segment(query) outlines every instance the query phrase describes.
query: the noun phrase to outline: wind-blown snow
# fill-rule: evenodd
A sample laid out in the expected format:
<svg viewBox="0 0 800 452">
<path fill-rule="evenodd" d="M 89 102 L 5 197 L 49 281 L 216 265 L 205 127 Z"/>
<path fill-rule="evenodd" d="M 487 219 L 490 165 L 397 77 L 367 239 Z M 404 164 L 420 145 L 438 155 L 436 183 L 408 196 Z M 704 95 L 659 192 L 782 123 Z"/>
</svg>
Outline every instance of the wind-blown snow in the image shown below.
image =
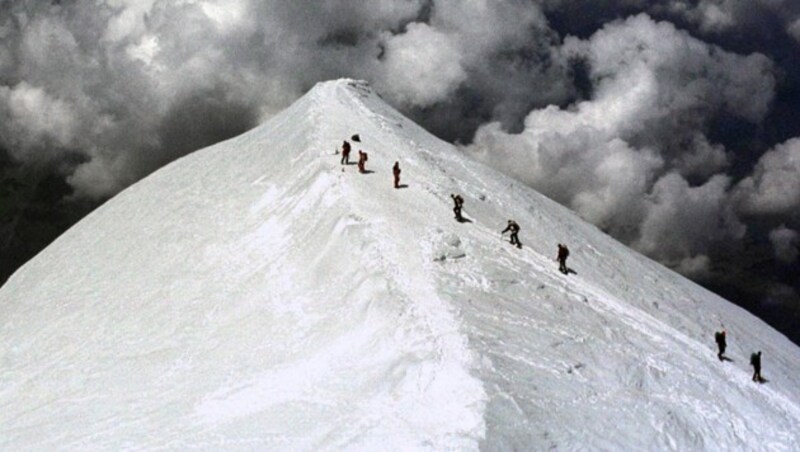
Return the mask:
<svg viewBox="0 0 800 452">
<path fill-rule="evenodd" d="M 467 158 L 397 113 L 361 82 L 342 80 L 320 84 L 283 113 L 248 133 L 182 158 L 129 188 L 79 223 L 14 275 L 0 291 L 0 450 L 82 449 L 467 449 L 751 449 L 792 450 L 800 441 L 800 351 L 783 336 L 748 313 L 614 241 L 567 210 L 527 188 Z M 340 166 L 335 147 L 355 132 L 363 139 L 353 147 L 369 151 L 368 175 Z M 521 224 L 522 251 L 501 240 L 499 232 L 509 217 Z M 732 362 L 718 362 L 712 333 L 725 325 Z M 562 276 L 553 260 L 558 242 L 570 245 L 572 274 Z M 762 349 L 766 384 L 753 384 L 747 358 Z M 450 192 L 464 195 L 467 224 L 453 221 Z M 406 189 L 392 189 L 391 164 L 399 160 Z"/>
</svg>

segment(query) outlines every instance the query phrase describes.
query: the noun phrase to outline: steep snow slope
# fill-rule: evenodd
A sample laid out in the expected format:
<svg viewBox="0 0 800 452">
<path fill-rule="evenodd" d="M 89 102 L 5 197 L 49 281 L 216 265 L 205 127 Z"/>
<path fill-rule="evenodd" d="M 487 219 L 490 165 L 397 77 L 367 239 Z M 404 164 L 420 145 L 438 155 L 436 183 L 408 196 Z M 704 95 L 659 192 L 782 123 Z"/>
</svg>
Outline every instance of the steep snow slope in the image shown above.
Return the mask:
<svg viewBox="0 0 800 452">
<path fill-rule="evenodd" d="M 458 153 L 391 109 L 363 83 L 342 80 L 321 84 L 280 115 L 244 135 L 184 157 L 129 188 L 74 227 L 14 275 L 0 291 L 0 450 L 80 449 L 433 449 L 746 449 L 793 450 L 800 442 L 800 349 L 752 315 L 623 246 L 553 202 Z M 361 133 L 362 148 L 370 153 L 367 175 L 340 164 L 334 148 L 353 133 Z M 499 232 L 509 217 L 519 221 L 523 250 L 501 241 Z M 765 385 L 750 382 L 749 352 L 763 349 Z M 712 334 L 724 325 L 728 332 L 730 362 L 718 362 Z M 570 244 L 572 275 L 561 275 L 554 260 L 558 241 Z M 449 193 L 463 193 L 468 224 L 453 221 Z M 391 165 L 398 159 L 407 188 L 392 190 Z"/>
</svg>

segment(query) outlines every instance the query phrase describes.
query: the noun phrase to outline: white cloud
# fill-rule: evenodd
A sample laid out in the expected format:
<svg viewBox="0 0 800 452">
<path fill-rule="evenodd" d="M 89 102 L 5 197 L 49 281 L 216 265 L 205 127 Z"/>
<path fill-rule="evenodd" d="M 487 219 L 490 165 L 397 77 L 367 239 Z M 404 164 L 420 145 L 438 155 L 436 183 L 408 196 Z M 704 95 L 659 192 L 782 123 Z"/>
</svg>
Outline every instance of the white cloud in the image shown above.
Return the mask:
<svg viewBox="0 0 800 452">
<path fill-rule="evenodd" d="M 719 175 L 713 177 L 703 185 L 693 187 L 677 173 L 671 173 L 660 178 L 653 188 L 646 202 L 646 213 L 642 223 L 640 237 L 634 244 L 636 248 L 664 262 L 676 264 L 688 258 L 693 258 L 706 252 L 708 246 L 712 243 L 741 238 L 746 231 L 745 226 L 736 217 L 730 204 L 728 189 L 730 182 L 728 177 Z"/>
<path fill-rule="evenodd" d="M 728 28 L 732 26 L 736 23 L 732 6 L 729 1 L 721 1 L 723 2 L 705 0 L 701 0 L 698 4 L 696 11 L 696 17 L 703 28 L 707 31 L 720 31 Z"/>
<path fill-rule="evenodd" d="M 539 8 L 535 5 L 512 1 L 500 2 L 493 0 L 437 0 L 433 4 L 432 26 L 458 36 L 457 42 L 461 47 L 469 65 L 486 64 L 486 56 L 499 50 L 511 50 L 529 44 L 531 29 L 548 29 L 547 21 Z"/>
<path fill-rule="evenodd" d="M 788 263 L 794 262 L 797 258 L 799 253 L 798 247 L 800 244 L 800 235 L 797 231 L 787 228 L 784 224 L 773 230 L 769 233 L 769 238 L 773 248 L 776 258 L 783 262 Z"/>
<path fill-rule="evenodd" d="M 674 267 L 674 270 L 690 278 L 703 279 L 707 278 L 711 274 L 712 260 L 706 255 L 701 254 L 681 259 Z"/>
<path fill-rule="evenodd" d="M 663 160 L 650 149 L 634 149 L 626 142 L 601 129 L 597 129 L 582 115 L 550 107 L 530 113 L 526 120 L 524 132 L 517 135 L 505 134 L 497 123 L 482 127 L 476 136 L 475 145 L 469 148 L 484 160 L 503 169 L 556 200 L 572 208 L 590 221 L 603 227 L 626 229 L 637 222 L 641 213 L 639 207 L 655 173 L 662 166 Z"/>
<path fill-rule="evenodd" d="M 591 66 L 592 77 L 599 91 L 595 98 L 615 97 L 626 104 L 618 107 L 628 115 L 620 118 L 628 123 L 628 127 L 643 127 L 648 120 L 663 119 L 672 114 L 696 115 L 712 109 L 723 108 L 730 113 L 754 122 L 763 118 L 773 97 L 775 82 L 772 63 L 763 55 L 756 53 L 746 56 L 737 55 L 701 41 L 665 22 L 655 22 L 646 15 L 641 14 L 606 26 L 586 41 L 570 38 L 565 41 L 564 50 L 570 56 L 587 58 Z"/>
<path fill-rule="evenodd" d="M 125 176 L 125 167 L 118 162 L 111 162 L 101 155 L 96 154 L 89 162 L 78 167 L 74 172 L 66 181 L 76 188 L 73 198 L 99 198 L 108 193 L 112 193 L 122 189 L 126 183 L 132 183 Z M 121 169 L 124 174 L 119 174 Z"/>
<path fill-rule="evenodd" d="M 0 129 L 5 139 L 0 139 L 13 152 L 23 152 L 35 147 L 39 152 L 45 145 L 70 146 L 73 142 L 78 130 L 78 122 L 75 118 L 75 113 L 68 103 L 53 97 L 40 87 L 34 87 L 24 81 L 12 88 L 0 87 L 0 111 L 5 110 L 7 117 Z M 17 158 L 24 158 L 24 155 L 16 154 Z"/>
<path fill-rule="evenodd" d="M 730 157 L 722 145 L 709 143 L 708 139 L 700 133 L 696 133 L 686 145 L 686 150 L 678 155 L 673 162 L 674 167 L 685 177 L 697 176 L 703 178 L 707 178 L 722 171 L 727 168 L 730 162 Z"/>
<path fill-rule="evenodd" d="M 240 24 L 247 12 L 247 6 L 245 1 L 241 0 L 227 0 L 223 1 L 204 1 L 200 2 L 202 11 L 219 27 L 224 31 L 228 31 Z"/>
<path fill-rule="evenodd" d="M 112 43 L 127 39 L 134 39 L 146 30 L 145 16 L 150 12 L 155 0 L 123 0 L 114 5 L 118 12 L 109 19 L 102 38 Z"/>
<path fill-rule="evenodd" d="M 756 165 L 751 176 L 741 181 L 737 188 L 737 195 L 742 211 L 749 214 L 787 214 L 800 208 L 800 138 L 794 138 L 777 146 L 763 155 Z"/>
<path fill-rule="evenodd" d="M 383 91 L 399 102 L 423 107 L 442 100 L 451 95 L 466 78 L 466 73 L 461 63 L 462 59 L 459 47 L 455 43 L 453 37 L 422 23 L 411 23 L 404 34 L 391 36 L 386 43 L 386 52 L 382 65 L 382 76 L 380 85 Z"/>
<path fill-rule="evenodd" d="M 588 63 L 593 97 L 564 109 L 553 106 L 533 111 L 526 118 L 521 134 L 507 133 L 497 122 L 480 127 L 471 146 L 465 148 L 489 164 L 511 174 L 572 209 L 609 232 L 654 257 L 694 273 L 699 273 L 706 247 L 715 241 L 741 237 L 745 230 L 730 207 L 729 179 L 718 174 L 729 165 L 729 156 L 722 145 L 710 142 L 704 131 L 706 121 L 721 111 L 755 122 L 762 120 L 772 97 L 775 83 L 770 61 L 761 55 L 738 56 L 698 40 L 666 23 L 656 23 L 644 14 L 606 26 L 588 39 L 566 38 L 562 51 L 565 59 L 585 59 Z M 691 186 L 685 178 L 699 179 L 700 186 Z"/>
<path fill-rule="evenodd" d="M 158 44 L 158 40 L 157 36 L 147 35 L 141 38 L 138 42 L 131 44 L 127 47 L 127 54 L 132 59 L 142 61 L 145 65 L 155 69 L 164 66 L 156 65 L 155 60 L 160 49 Z"/>
<path fill-rule="evenodd" d="M 670 0 L 666 5 L 656 4 L 655 9 L 663 8 L 672 13 L 679 15 L 698 26 L 700 30 L 706 33 L 724 33 L 768 19 L 788 22 L 797 17 L 798 10 L 794 1 L 788 0 Z"/>
</svg>

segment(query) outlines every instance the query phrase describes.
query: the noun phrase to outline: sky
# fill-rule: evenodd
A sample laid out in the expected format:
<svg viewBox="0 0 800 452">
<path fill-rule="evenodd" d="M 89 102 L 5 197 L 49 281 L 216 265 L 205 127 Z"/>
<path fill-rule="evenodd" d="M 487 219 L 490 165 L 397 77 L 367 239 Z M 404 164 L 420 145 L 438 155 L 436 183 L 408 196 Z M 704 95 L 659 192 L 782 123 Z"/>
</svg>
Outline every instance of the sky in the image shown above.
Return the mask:
<svg viewBox="0 0 800 452">
<path fill-rule="evenodd" d="M 101 202 L 175 158 L 248 130 L 291 104 L 318 81 L 348 76 L 369 81 L 392 105 L 441 138 L 563 204 L 624 243 L 753 311 L 796 341 L 800 341 L 800 117 L 800 3 L 788 0 L 522 0 L 226 1 L 162 0 L 44 1 L 0 0 L 0 281 Z"/>
</svg>

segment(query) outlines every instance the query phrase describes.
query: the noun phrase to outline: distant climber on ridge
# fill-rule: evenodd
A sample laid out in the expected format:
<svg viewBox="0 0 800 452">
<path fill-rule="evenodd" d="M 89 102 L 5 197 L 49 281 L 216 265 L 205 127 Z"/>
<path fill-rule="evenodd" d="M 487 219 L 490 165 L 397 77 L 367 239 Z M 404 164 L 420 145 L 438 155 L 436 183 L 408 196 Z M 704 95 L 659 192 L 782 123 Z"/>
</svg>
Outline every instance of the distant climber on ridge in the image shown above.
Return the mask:
<svg viewBox="0 0 800 452">
<path fill-rule="evenodd" d="M 715 341 L 718 347 L 718 358 L 721 362 L 724 358 L 723 357 L 726 347 L 726 334 L 725 330 L 715 332 Z"/>
<path fill-rule="evenodd" d="M 458 222 L 463 222 L 463 218 L 461 213 L 464 200 L 460 195 L 454 194 L 450 194 L 451 198 L 453 199 L 454 205 L 453 212 L 454 210 L 455 218 Z"/>
<path fill-rule="evenodd" d="M 393 168 L 394 184 L 394 188 L 396 189 L 400 188 L 400 177 L 401 171 L 398 160 L 394 164 Z"/>
<path fill-rule="evenodd" d="M 359 150 L 358 168 L 360 173 L 364 173 L 366 172 L 365 165 L 368 159 L 368 157 L 367 153 L 362 151 L 363 150 Z"/>
<path fill-rule="evenodd" d="M 752 379 L 752 381 L 760 383 L 764 381 L 761 375 L 761 350 L 756 353 L 752 353 L 750 359 L 750 363 L 754 369 L 754 373 Z"/>
<path fill-rule="evenodd" d="M 519 225 L 513 220 L 509 219 L 507 227 L 500 233 L 503 235 L 507 232 L 510 232 L 510 243 L 517 246 L 518 248 L 522 247 L 520 242 L 518 238 L 518 233 L 520 229 Z"/>
<path fill-rule="evenodd" d="M 569 250 L 567 246 L 563 244 L 559 243 L 558 248 L 557 260 L 559 263 L 559 271 L 567 275 L 569 271 L 566 265 L 566 260 L 569 255 Z"/>
<path fill-rule="evenodd" d="M 351 149 L 350 143 L 349 142 L 345 140 L 343 143 L 342 148 L 342 152 L 341 165 L 345 165 L 349 164 L 349 156 Z"/>
</svg>

